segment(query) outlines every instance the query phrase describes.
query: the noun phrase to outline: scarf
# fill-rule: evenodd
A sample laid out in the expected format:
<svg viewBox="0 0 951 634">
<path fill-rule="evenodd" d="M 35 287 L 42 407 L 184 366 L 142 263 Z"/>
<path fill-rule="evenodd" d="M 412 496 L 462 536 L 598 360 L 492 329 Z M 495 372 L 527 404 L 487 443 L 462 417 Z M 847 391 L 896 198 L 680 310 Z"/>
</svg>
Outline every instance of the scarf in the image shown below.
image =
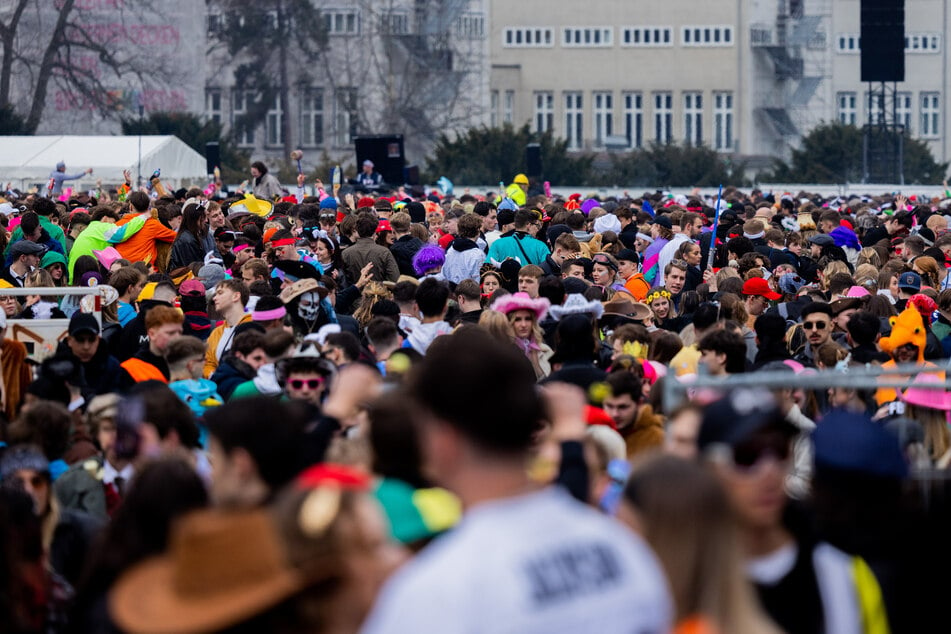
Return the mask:
<svg viewBox="0 0 951 634">
<path fill-rule="evenodd" d="M 523 353 L 527 356 L 530 356 L 531 352 L 541 350 L 540 346 L 532 340 L 528 339 L 516 338 L 515 342 Z"/>
</svg>

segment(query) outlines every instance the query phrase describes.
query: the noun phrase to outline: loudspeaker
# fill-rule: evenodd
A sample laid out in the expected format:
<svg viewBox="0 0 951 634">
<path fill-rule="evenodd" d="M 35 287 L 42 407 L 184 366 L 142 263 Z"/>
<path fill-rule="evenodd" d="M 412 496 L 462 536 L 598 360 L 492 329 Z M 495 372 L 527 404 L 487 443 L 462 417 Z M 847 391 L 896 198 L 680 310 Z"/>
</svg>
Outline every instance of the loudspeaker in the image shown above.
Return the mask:
<svg viewBox="0 0 951 634">
<path fill-rule="evenodd" d="M 405 164 L 403 135 L 377 135 L 355 137 L 354 141 L 357 160 L 357 170 L 361 171 L 364 160 L 369 160 L 373 162 L 375 170 L 382 175 L 383 181 L 391 185 L 398 185 L 403 184 L 403 171 Z"/>
<path fill-rule="evenodd" d="M 218 142 L 206 142 L 206 152 L 205 156 L 206 160 L 206 174 L 210 175 L 213 174 L 216 167 L 220 167 L 220 148 Z"/>
<path fill-rule="evenodd" d="M 540 178 L 542 175 L 542 168 L 541 149 L 540 144 L 534 143 L 526 145 L 526 176 Z"/>
<path fill-rule="evenodd" d="M 404 184 L 412 186 L 420 185 L 420 171 L 418 165 L 409 165 L 404 170 Z"/>
<path fill-rule="evenodd" d="M 861 0 L 861 33 L 860 37 L 861 55 L 861 82 L 904 82 L 905 63 L 904 0 Z"/>
</svg>

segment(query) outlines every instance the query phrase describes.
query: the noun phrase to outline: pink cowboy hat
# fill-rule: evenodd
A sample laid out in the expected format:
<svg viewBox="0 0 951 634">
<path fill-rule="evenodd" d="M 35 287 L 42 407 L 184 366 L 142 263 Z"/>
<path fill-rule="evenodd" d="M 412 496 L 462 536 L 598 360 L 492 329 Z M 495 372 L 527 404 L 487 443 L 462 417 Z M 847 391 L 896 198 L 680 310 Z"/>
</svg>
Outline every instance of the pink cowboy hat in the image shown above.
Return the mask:
<svg viewBox="0 0 951 634">
<path fill-rule="evenodd" d="M 522 292 L 518 292 L 513 294 L 505 295 L 499 298 L 492 304 L 491 309 L 506 314 L 519 310 L 528 310 L 534 312 L 536 316 L 536 321 L 541 321 L 547 313 L 550 306 L 549 300 L 541 297 L 533 299 L 526 293 Z"/>
<path fill-rule="evenodd" d="M 108 271 L 113 263 L 117 260 L 122 259 L 122 256 L 115 247 L 110 246 L 100 250 L 93 250 L 93 253 L 102 266 Z"/>
<path fill-rule="evenodd" d="M 941 384 L 944 380 L 933 374 L 919 374 L 915 379 L 911 387 L 907 388 L 900 399 L 909 404 L 940 411 L 951 411 L 951 394 L 945 389 L 928 389 L 920 386 L 928 384 Z"/>
</svg>

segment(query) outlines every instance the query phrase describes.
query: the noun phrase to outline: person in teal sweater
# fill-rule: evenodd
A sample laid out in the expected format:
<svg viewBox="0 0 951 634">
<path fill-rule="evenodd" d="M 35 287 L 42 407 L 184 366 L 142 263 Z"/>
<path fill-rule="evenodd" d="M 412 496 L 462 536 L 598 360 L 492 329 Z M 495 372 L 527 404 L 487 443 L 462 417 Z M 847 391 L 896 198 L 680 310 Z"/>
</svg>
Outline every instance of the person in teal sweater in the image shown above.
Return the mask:
<svg viewBox="0 0 951 634">
<path fill-rule="evenodd" d="M 502 262 L 508 258 L 514 258 L 524 265 L 532 264 L 539 265 L 544 263 L 550 252 L 545 244 L 531 235 L 530 230 L 534 227 L 540 226 L 541 222 L 536 213 L 528 210 L 520 210 L 515 213 L 515 228 L 512 233 L 504 234 L 492 243 L 485 262 Z"/>
</svg>

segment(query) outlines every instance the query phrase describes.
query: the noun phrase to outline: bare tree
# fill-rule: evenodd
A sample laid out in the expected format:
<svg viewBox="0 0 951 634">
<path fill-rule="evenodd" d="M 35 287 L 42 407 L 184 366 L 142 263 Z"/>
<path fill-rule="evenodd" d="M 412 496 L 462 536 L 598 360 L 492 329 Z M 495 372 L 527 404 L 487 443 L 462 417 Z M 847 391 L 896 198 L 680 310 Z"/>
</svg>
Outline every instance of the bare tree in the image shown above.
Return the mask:
<svg viewBox="0 0 951 634">
<path fill-rule="evenodd" d="M 0 8 L 0 107 L 7 106 L 26 114 L 25 127 L 27 133 L 35 133 L 44 114 L 51 83 L 82 97 L 86 105 L 105 117 L 113 116 L 117 105 L 109 90 L 109 81 L 130 81 L 162 83 L 174 74 L 169 62 L 150 56 L 147 47 L 122 44 L 132 39 L 123 27 L 125 17 L 134 14 L 156 14 L 147 0 L 128 0 L 110 12 L 118 28 L 90 32 L 90 24 L 83 21 L 85 15 L 76 8 L 76 0 L 58 0 L 53 6 L 42 0 L 16 0 Z M 96 60 L 92 66 L 82 60 Z"/>
</svg>

